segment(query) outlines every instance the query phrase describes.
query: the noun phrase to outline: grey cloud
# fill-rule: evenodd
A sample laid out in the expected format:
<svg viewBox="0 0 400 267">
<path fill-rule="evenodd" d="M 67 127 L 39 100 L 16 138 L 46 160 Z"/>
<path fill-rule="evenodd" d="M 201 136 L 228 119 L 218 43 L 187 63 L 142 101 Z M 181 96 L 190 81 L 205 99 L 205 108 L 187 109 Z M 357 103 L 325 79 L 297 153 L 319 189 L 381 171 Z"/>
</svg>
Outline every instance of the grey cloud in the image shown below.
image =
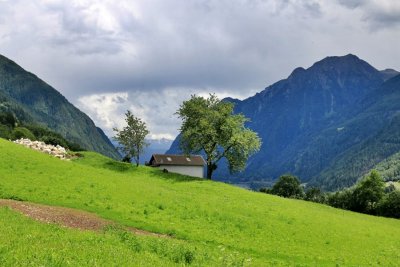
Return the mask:
<svg viewBox="0 0 400 267">
<path fill-rule="evenodd" d="M 371 11 L 365 14 L 364 19 L 365 20 L 371 23 L 372 30 L 373 29 L 378 29 L 390 27 L 395 27 L 400 25 L 400 8 L 396 10 L 377 10 Z"/>
<path fill-rule="evenodd" d="M 400 40 L 395 38 L 397 32 L 392 29 L 371 34 L 363 19 L 389 24 L 382 18 L 381 9 L 369 10 L 373 3 L 361 5 L 361 1 L 341 1 L 344 8 L 335 1 L 297 0 L 209 0 L 97 1 L 93 0 L 79 1 L 54 0 L 50 1 L 16 1 L 0 2 L 2 10 L 0 29 L 1 34 L 0 51 L 51 84 L 73 102 L 85 107 L 79 99 L 85 98 L 89 103 L 85 110 L 102 126 L 109 130 L 110 124 L 128 108 L 132 108 L 151 121 L 148 112 L 163 113 L 160 120 L 151 122 L 154 133 L 170 133 L 176 131 L 176 121 L 168 119 L 178 104 L 193 93 L 215 92 L 240 97 L 246 97 L 280 79 L 287 77 L 296 66 L 307 67 L 324 56 L 354 53 L 380 67 L 400 68 L 391 51 L 400 46 Z M 388 40 L 386 49 L 382 51 L 381 40 Z M 114 94 L 125 91 L 130 97 Z M 108 108 L 104 110 L 98 107 L 106 103 Z M 91 100 L 97 107 L 89 106 Z M 19 14 L 31 14 L 26 17 Z"/>
<path fill-rule="evenodd" d="M 338 0 L 338 2 L 342 5 L 353 9 L 358 7 L 361 6 L 365 5 L 365 4 L 370 1 L 366 0 Z"/>
<path fill-rule="evenodd" d="M 376 30 L 393 27 L 400 25 L 400 2 L 393 0 L 364 0 L 366 1 L 358 0 L 337 0 L 340 4 L 348 8 L 361 11 L 363 15 L 362 16 L 362 20 L 368 23 L 371 30 Z"/>
</svg>

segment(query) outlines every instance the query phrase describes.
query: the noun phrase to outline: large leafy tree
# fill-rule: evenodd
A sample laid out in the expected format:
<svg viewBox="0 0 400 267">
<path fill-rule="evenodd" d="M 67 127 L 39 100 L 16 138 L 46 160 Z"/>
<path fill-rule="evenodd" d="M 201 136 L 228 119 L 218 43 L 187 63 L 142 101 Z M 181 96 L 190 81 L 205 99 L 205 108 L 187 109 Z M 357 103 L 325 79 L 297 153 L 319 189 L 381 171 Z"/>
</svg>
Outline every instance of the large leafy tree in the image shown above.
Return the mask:
<svg viewBox="0 0 400 267">
<path fill-rule="evenodd" d="M 116 133 L 114 139 L 119 143 L 118 150 L 125 155 L 125 160 L 126 158 L 130 163 L 133 157 L 138 167 L 139 163 L 139 159 L 144 150 L 149 144 L 145 141 L 145 137 L 149 134 L 146 124 L 140 118 L 136 117 L 128 110 L 125 114 L 126 118 L 125 119 L 127 126 L 120 130 L 117 128 L 112 128 Z"/>
<path fill-rule="evenodd" d="M 231 103 L 219 100 L 213 93 L 207 98 L 194 95 L 188 100 L 183 102 L 177 112 L 177 115 L 182 119 L 180 147 L 186 154 L 204 152 L 206 157 L 207 169 L 207 178 L 211 180 L 213 172 L 217 167 L 218 162 L 224 157 L 227 161 L 231 172 L 236 172 L 244 169 L 247 161 L 250 156 L 259 150 L 261 143 L 260 139 L 256 133 L 245 127 L 245 122 L 249 120 L 241 114 L 233 114 L 233 104 Z"/>
<path fill-rule="evenodd" d="M 277 195 L 288 198 L 302 198 L 304 194 L 303 189 L 301 186 L 300 181 L 296 176 L 288 175 L 282 175 L 274 185 L 271 190 L 271 193 Z"/>
<path fill-rule="evenodd" d="M 354 201 L 352 209 L 355 211 L 372 214 L 376 213 L 376 209 L 379 202 L 383 198 L 384 194 L 384 183 L 380 175 L 376 170 L 372 170 L 369 176 L 363 179 L 357 186 L 354 191 L 353 195 Z"/>
</svg>

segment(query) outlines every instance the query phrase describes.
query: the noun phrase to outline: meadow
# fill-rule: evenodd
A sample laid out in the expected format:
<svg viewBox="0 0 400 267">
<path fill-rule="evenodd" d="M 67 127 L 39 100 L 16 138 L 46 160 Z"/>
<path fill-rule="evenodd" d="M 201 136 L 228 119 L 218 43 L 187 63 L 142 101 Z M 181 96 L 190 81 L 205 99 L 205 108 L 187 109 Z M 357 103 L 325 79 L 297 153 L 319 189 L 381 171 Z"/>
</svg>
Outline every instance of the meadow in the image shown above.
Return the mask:
<svg viewBox="0 0 400 267">
<path fill-rule="evenodd" d="M 92 152 L 82 152 L 83 157 L 70 161 L 62 161 L 0 139 L 0 198 L 14 198 L 44 204 L 74 208 L 91 212 L 124 225 L 169 235 L 173 238 L 138 237 L 115 229 L 106 229 L 103 233 L 85 232 L 35 222 L 5 208 L 0 208 L 0 263 L 17 265 L 39 254 L 35 265 L 54 265 L 45 257 L 52 257 L 61 265 L 95 265 L 89 259 L 95 259 L 97 265 L 108 265 L 113 262 L 120 265 L 142 265 L 140 261 L 153 265 L 242 266 L 370 266 L 396 266 L 400 260 L 400 220 L 370 216 L 337 209 L 319 204 L 253 192 L 221 183 L 168 173 L 147 167 L 136 167 L 110 159 Z M 134 246 L 140 246 L 140 250 L 136 251 Z"/>
</svg>

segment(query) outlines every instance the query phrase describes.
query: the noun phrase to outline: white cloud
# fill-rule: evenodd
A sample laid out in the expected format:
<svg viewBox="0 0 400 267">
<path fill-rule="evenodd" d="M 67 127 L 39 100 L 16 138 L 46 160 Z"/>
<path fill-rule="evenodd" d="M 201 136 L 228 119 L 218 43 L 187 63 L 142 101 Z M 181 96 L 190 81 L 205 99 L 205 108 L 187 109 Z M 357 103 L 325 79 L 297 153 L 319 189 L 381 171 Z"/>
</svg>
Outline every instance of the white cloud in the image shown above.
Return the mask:
<svg viewBox="0 0 400 267">
<path fill-rule="evenodd" d="M 95 120 L 96 124 L 106 129 L 108 134 L 112 133 L 111 131 L 113 127 L 121 126 L 124 122 L 123 117 L 117 115 L 129 104 L 128 99 L 128 93 L 124 92 L 120 92 L 118 93 L 96 94 L 84 96 L 78 98 L 78 105 L 82 110 L 86 112 Z"/>
<path fill-rule="evenodd" d="M 189 99 L 192 94 L 196 94 L 205 97 L 209 97 L 209 92 L 205 91 L 198 91 L 182 88 L 168 88 L 162 91 L 156 91 L 144 92 L 138 91 L 133 93 L 121 92 L 117 93 L 95 94 L 79 97 L 77 106 L 90 116 L 94 120 L 96 124 L 105 130 L 108 136 L 114 136 L 112 129 L 113 127 L 121 128 L 125 126 L 124 115 L 128 109 L 136 116 L 144 120 L 150 130 L 149 138 L 154 139 L 159 139 L 163 138 L 170 139 L 174 139 L 177 134 L 181 123 L 179 119 L 175 114 L 182 102 Z M 243 99 L 244 95 L 232 95 L 228 91 L 215 93 L 221 99 L 229 96 Z M 253 92 L 249 92 L 246 96 L 250 96 Z"/>
</svg>

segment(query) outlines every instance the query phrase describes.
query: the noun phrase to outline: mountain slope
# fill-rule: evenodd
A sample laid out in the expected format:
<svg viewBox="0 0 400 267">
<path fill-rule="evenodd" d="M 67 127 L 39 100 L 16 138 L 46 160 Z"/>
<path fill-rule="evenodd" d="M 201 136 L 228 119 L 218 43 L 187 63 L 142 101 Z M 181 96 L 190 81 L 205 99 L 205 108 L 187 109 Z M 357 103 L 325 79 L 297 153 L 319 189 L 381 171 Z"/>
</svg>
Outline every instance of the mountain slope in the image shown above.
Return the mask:
<svg viewBox="0 0 400 267">
<path fill-rule="evenodd" d="M 120 157 L 111 143 L 100 128 L 96 128 L 92 120 L 85 114 L 68 102 L 68 100 L 53 88 L 33 74 L 26 71 L 12 61 L 0 55 L 0 92 L 7 100 L 17 104 L 33 121 L 44 125 L 60 134 L 72 143 L 77 143 L 86 149 L 96 151 L 114 158 Z"/>
<path fill-rule="evenodd" d="M 338 135 L 341 135 L 343 149 L 331 164 L 312 180 L 312 183 L 327 188 L 331 187 L 333 181 L 338 182 L 343 187 L 350 186 L 377 164 L 382 161 L 389 158 L 400 150 L 400 75 L 399 75 L 387 81 L 381 86 L 370 94 L 362 101 L 359 113 L 349 120 L 337 126 L 342 129 Z M 323 133 L 326 137 L 330 137 L 328 133 Z M 338 147 L 331 139 L 331 143 Z M 315 143 L 312 146 L 317 147 Z M 308 153 L 312 154 L 313 150 Z M 325 142 L 329 142 L 328 138 Z M 345 141 L 350 140 L 351 142 Z"/>
<path fill-rule="evenodd" d="M 244 265 L 263 266 L 333 266 L 377 265 L 392 266 L 397 264 L 400 253 L 398 249 L 400 230 L 400 220 L 376 217 L 336 209 L 315 203 L 283 198 L 245 190 L 221 183 L 167 173 L 148 167 L 135 167 L 89 152 L 83 153 L 84 157 L 71 162 L 62 161 L 4 140 L 0 139 L 0 150 L 9 156 L 0 158 L 0 197 L 13 197 L 44 204 L 69 207 L 93 212 L 106 219 L 113 220 L 123 225 L 171 235 L 171 240 L 155 242 L 142 247 L 142 241 L 126 234 L 112 235 L 102 241 L 108 248 L 112 238 L 116 251 L 125 251 L 126 246 L 133 248 L 136 253 L 143 253 L 140 258 L 149 253 L 167 257 L 171 254 L 191 258 L 193 266 L 240 266 Z M 22 236 L 12 235 L 11 245 L 17 243 L 26 254 L 18 253 L 19 258 L 44 254 L 45 241 L 41 246 L 33 239 L 37 252 L 31 250 L 29 242 L 23 243 L 29 232 L 24 231 Z M 52 250 L 54 258 L 75 261 L 69 253 L 75 253 L 69 242 L 61 244 L 52 241 L 63 249 Z M 8 232 L 15 233 L 17 225 L 6 223 L 11 214 L 0 211 L 0 226 L 6 225 Z M 88 240 L 95 238 L 91 234 L 86 239 L 82 236 L 74 243 L 86 249 Z M 10 241 L 10 235 L 0 235 L 0 245 Z M 59 236 L 64 240 L 69 240 L 65 231 Z M 182 266 L 185 261 L 177 261 L 176 265 Z M 8 254 L 6 259 L 16 259 Z M 120 243 L 113 239 L 120 236 Z M 78 258 L 82 259 L 83 249 Z M 116 254 L 117 260 L 123 260 Z M 94 246 L 101 245 L 94 241 Z"/>
<path fill-rule="evenodd" d="M 380 95 L 380 87 L 389 76 L 396 73 L 392 71 L 381 72 L 352 54 L 340 57 L 328 57 L 316 63 L 308 69 L 296 68 L 289 77 L 274 84 L 254 96 L 242 101 L 234 100 L 236 113 L 242 113 L 252 121 L 246 125 L 257 132 L 262 139 L 263 143 L 261 150 L 248 161 L 248 166 L 244 172 L 234 175 L 229 175 L 225 165 L 219 166 L 215 178 L 230 182 L 243 182 L 272 181 L 282 174 L 289 172 L 299 176 L 303 182 L 310 182 L 319 185 L 328 190 L 333 190 L 351 185 L 356 181 L 371 164 L 363 164 L 353 172 L 349 178 L 341 177 L 336 177 L 336 171 L 340 170 L 343 164 L 337 164 L 345 152 L 353 147 L 353 152 L 348 154 L 354 156 L 358 146 L 370 144 L 364 142 L 386 126 L 387 120 L 382 120 L 381 116 L 376 114 L 369 116 L 370 111 L 365 108 L 369 98 L 373 99 Z M 176 139 L 168 153 L 179 153 Z M 390 151 L 386 151 L 385 155 L 392 153 L 397 147 L 392 145 Z M 379 159 L 368 158 L 374 162 Z M 349 166 L 346 171 L 352 168 Z"/>
</svg>

